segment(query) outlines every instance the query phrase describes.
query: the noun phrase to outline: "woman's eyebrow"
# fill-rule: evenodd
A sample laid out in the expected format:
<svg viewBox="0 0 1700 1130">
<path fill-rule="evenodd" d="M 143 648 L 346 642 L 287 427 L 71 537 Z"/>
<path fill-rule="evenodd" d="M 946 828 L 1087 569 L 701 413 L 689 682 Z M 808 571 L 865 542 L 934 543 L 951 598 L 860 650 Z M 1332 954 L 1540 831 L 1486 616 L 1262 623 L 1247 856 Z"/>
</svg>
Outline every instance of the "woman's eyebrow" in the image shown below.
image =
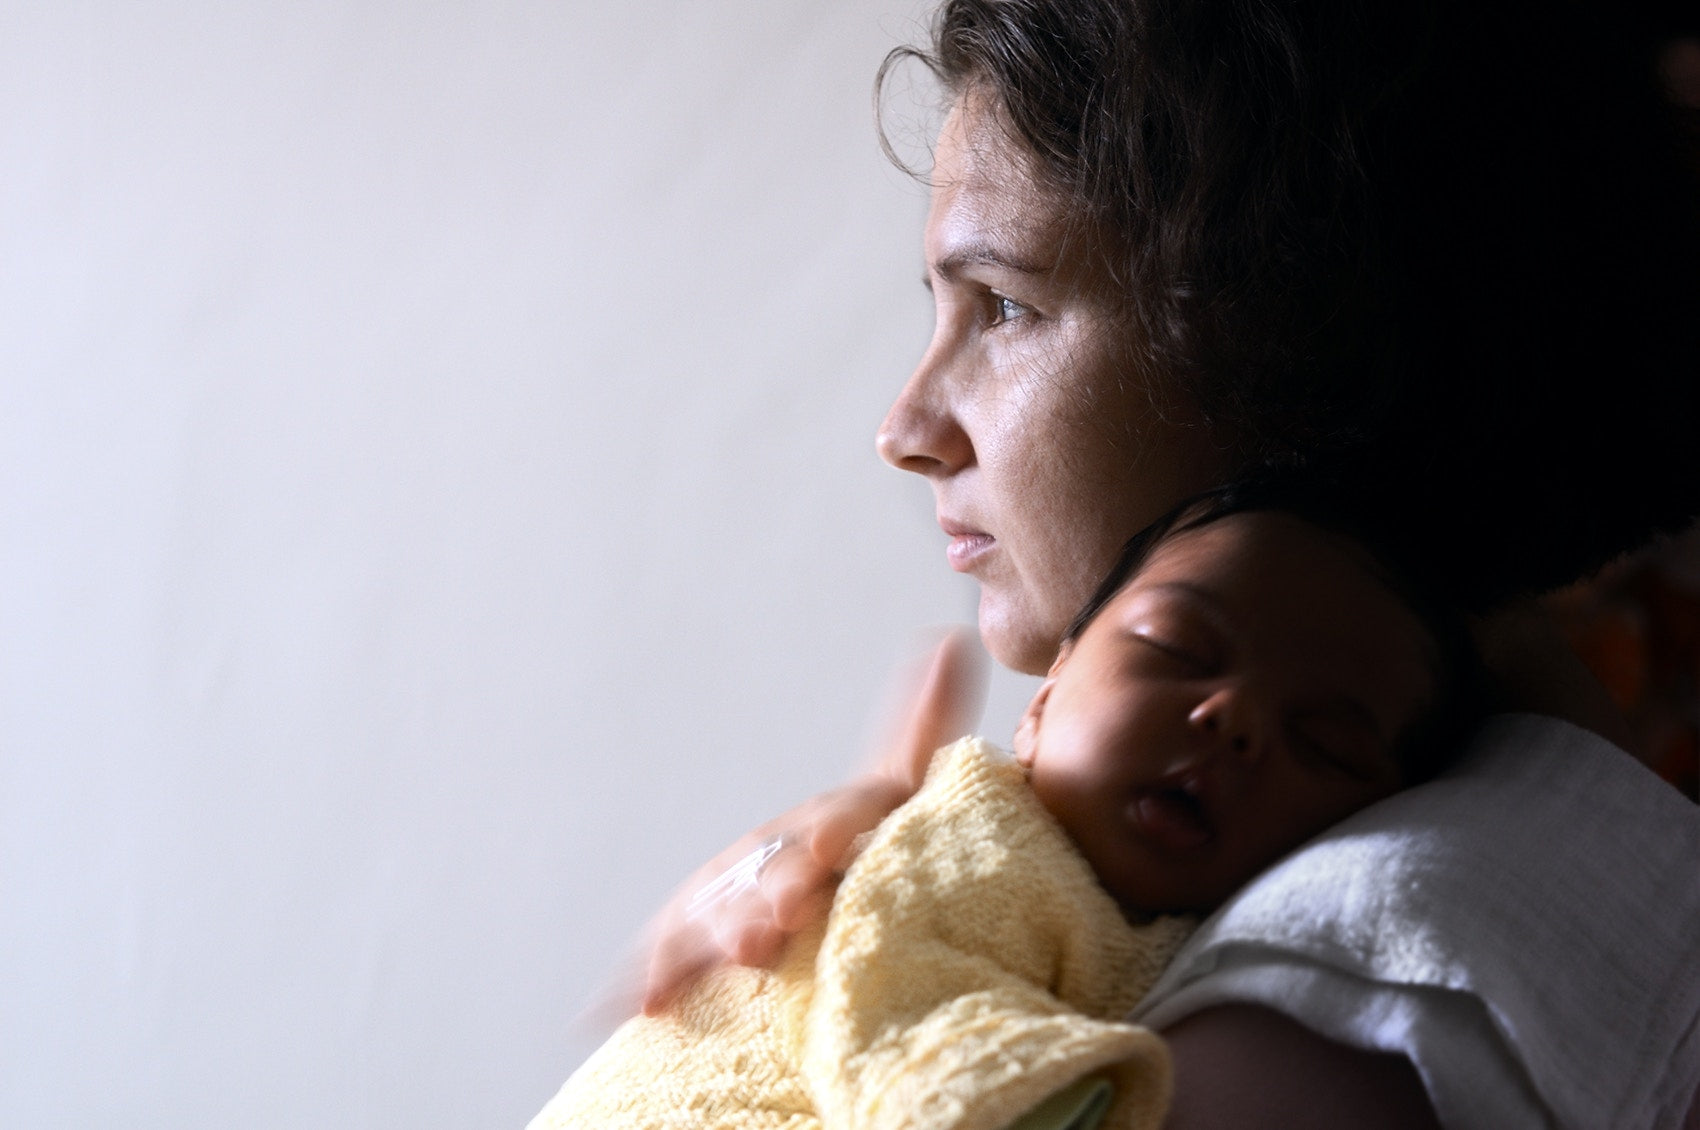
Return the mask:
<svg viewBox="0 0 1700 1130">
<path fill-rule="evenodd" d="M 952 248 L 931 264 L 930 275 L 950 281 L 955 279 L 965 267 L 987 265 L 1026 275 L 1041 275 L 1054 271 L 1055 264 L 1030 260 L 987 241 L 975 240 Z"/>
</svg>

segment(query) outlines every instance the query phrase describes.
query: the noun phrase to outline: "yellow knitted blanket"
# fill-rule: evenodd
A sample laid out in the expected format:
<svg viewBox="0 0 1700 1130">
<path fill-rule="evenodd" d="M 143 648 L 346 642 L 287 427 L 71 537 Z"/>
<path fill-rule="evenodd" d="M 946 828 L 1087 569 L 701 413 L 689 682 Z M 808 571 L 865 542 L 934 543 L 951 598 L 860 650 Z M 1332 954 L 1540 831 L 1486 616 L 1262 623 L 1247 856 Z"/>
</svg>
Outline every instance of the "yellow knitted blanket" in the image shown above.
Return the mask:
<svg viewBox="0 0 1700 1130">
<path fill-rule="evenodd" d="M 679 1128 L 794 1130 L 998 1130 L 1089 1073 L 1109 1078 L 1115 1102 L 1100 1126 L 1114 1130 L 1158 1127 L 1167 1108 L 1170 1081 L 1167 1049 L 1151 1031 L 1119 1022 L 1149 986 L 1194 924 L 1179 918 L 1131 927 L 1053 818 L 1039 805 L 1014 759 L 977 739 L 965 739 L 937 753 L 922 791 L 883 822 L 841 884 L 825 927 L 795 939 L 774 971 L 727 969 L 710 975 L 664 1017 L 631 1019 L 572 1076 L 528 1130 L 673 1130 Z"/>
</svg>

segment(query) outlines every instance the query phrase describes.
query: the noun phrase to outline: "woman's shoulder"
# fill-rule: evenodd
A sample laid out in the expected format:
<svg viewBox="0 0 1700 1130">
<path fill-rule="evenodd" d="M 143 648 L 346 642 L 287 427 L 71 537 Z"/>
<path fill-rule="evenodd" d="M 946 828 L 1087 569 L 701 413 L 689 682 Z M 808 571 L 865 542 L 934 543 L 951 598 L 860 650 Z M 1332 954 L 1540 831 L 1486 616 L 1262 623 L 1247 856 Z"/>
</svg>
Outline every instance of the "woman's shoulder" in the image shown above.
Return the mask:
<svg viewBox="0 0 1700 1130">
<path fill-rule="evenodd" d="M 1652 1125 L 1647 1114 L 1693 1094 L 1700 1070 L 1700 809 L 1619 749 L 1587 730 L 1537 714 L 1490 718 L 1452 771 L 1355 815 L 1272 868 L 1212 916 L 1140 1008 L 1140 1018 L 1160 1028 L 1214 1004 L 1238 1002 L 1267 1006 L 1352 1047 L 1404 1052 L 1422 1070 L 1443 1123 L 1475 1123 L 1526 1124 L 1531 1102 L 1579 1125 Z M 1475 1109 L 1460 1122 L 1448 1105 Z"/>
</svg>

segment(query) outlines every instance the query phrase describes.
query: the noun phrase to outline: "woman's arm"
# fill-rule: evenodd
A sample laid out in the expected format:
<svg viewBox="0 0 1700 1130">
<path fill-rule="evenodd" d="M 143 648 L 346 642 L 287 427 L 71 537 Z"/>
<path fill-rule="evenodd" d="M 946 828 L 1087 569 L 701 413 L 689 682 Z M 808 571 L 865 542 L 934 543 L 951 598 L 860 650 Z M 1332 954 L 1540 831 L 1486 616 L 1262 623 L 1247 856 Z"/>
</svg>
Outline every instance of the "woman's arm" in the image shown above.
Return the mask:
<svg viewBox="0 0 1700 1130">
<path fill-rule="evenodd" d="M 1367 1126 L 1384 1130 L 1438 1130 L 1439 1125 L 1416 1070 L 1403 1056 L 1367 1052 L 1328 1040 L 1275 1011 L 1252 1005 L 1223 1005 L 1188 1016 L 1162 1032 L 1169 1044 L 1175 1072 L 1173 1103 L 1164 1130 L 1356 1130 Z"/>
<path fill-rule="evenodd" d="M 653 1016 L 703 972 L 723 964 L 767 965 L 776 959 L 788 937 L 825 914 L 856 837 L 870 830 L 920 787 L 933 751 L 966 733 L 977 716 L 984 683 L 980 653 L 967 632 L 953 630 L 938 645 L 910 684 L 879 762 L 863 777 L 811 800 L 735 842 L 682 885 L 652 924 L 642 1011 Z M 694 897 L 741 862 L 761 858 L 754 884 L 739 884 L 730 895 L 693 908 Z M 774 850 L 755 856 L 766 844 L 775 844 Z"/>
</svg>

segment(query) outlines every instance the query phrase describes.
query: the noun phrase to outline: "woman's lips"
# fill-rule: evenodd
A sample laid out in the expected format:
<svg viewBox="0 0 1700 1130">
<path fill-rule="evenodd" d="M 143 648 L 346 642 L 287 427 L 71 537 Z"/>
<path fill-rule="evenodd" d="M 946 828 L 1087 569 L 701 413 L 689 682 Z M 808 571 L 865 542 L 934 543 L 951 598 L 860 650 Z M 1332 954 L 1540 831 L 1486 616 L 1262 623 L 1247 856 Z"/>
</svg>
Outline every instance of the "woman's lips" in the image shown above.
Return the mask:
<svg viewBox="0 0 1700 1130">
<path fill-rule="evenodd" d="M 1213 829 L 1197 796 L 1185 789 L 1174 787 L 1141 790 L 1129 804 L 1128 815 L 1144 834 L 1161 845 L 1177 851 L 1201 847 L 1213 837 Z"/>
<path fill-rule="evenodd" d="M 991 535 L 983 533 L 963 533 L 952 535 L 946 551 L 947 559 L 952 569 L 961 572 L 970 572 L 982 557 L 991 550 L 996 541 Z"/>
<path fill-rule="evenodd" d="M 996 539 L 986 532 L 941 516 L 939 520 L 940 527 L 950 539 L 946 552 L 948 562 L 953 569 L 959 572 L 970 572 L 996 544 Z"/>
</svg>

